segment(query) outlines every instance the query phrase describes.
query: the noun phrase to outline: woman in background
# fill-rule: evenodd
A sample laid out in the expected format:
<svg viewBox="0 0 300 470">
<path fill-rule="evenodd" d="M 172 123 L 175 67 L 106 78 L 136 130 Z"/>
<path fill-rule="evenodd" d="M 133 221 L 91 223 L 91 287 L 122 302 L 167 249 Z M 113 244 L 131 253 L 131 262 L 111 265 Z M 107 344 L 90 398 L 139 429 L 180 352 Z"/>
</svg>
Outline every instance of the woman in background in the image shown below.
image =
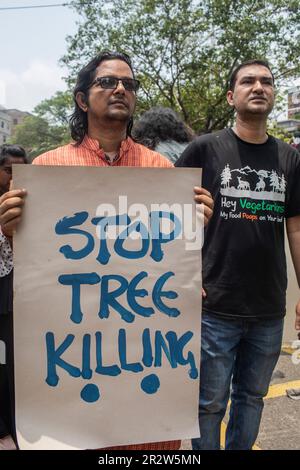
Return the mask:
<svg viewBox="0 0 300 470">
<path fill-rule="evenodd" d="M 192 131 L 172 109 L 163 107 L 154 107 L 145 112 L 134 126 L 132 133 L 133 138 L 139 143 L 165 156 L 174 164 L 187 146 L 193 139 L 195 136 L 194 132 Z"/>
</svg>

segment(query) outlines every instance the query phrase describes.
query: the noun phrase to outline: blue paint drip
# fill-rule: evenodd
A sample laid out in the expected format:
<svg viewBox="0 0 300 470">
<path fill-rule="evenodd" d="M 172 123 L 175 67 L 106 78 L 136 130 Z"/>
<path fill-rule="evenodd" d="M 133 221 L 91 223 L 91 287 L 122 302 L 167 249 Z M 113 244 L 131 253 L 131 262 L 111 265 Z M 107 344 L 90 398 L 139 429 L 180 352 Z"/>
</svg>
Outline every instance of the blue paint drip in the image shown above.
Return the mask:
<svg viewBox="0 0 300 470">
<path fill-rule="evenodd" d="M 70 274 L 60 275 L 58 278 L 58 282 L 63 285 L 68 285 L 72 286 L 72 310 L 70 318 L 73 322 L 77 324 L 81 323 L 83 315 L 81 310 L 80 295 L 80 285 L 93 285 L 99 283 L 101 279 L 97 273 L 79 273 L 77 274 Z"/>
<path fill-rule="evenodd" d="M 100 229 L 100 243 L 99 252 L 96 259 L 102 264 L 105 265 L 107 264 L 111 256 L 108 250 L 107 245 L 106 236 L 106 232 L 108 224 L 107 217 L 97 217 L 99 218 L 94 218 L 90 221 L 95 225 L 99 225 Z"/>
<path fill-rule="evenodd" d="M 167 345 L 165 339 L 162 334 L 159 330 L 155 332 L 155 359 L 154 366 L 157 367 L 161 367 L 162 365 L 162 350 L 164 351 L 165 355 L 169 362 L 172 368 L 176 368 L 177 366 L 175 353 L 174 349 L 171 344 Z"/>
<path fill-rule="evenodd" d="M 143 349 L 143 356 L 142 361 L 146 368 L 147 367 L 151 367 L 153 362 L 153 357 L 151 341 L 150 334 L 150 329 L 148 328 L 143 331 L 142 339 Z"/>
<path fill-rule="evenodd" d="M 149 394 L 153 394 L 157 392 L 160 386 L 160 382 L 158 376 L 155 374 L 150 374 L 142 379 L 141 384 L 141 388 L 145 393 Z"/>
<path fill-rule="evenodd" d="M 46 334 L 47 360 L 47 374 L 46 383 L 50 386 L 58 386 L 59 378 L 56 372 L 56 366 L 60 367 L 69 373 L 73 377 L 80 377 L 81 373 L 80 369 L 70 364 L 65 361 L 60 357 L 72 343 L 74 340 L 75 336 L 71 334 L 67 335 L 67 336 L 61 345 L 55 350 L 55 346 L 54 333 L 48 331 Z"/>
<path fill-rule="evenodd" d="M 101 332 L 97 332 L 95 333 L 96 343 L 96 358 L 97 366 L 95 370 L 98 374 L 106 375 L 111 376 L 116 376 L 120 374 L 121 370 L 116 364 L 111 366 L 103 366 L 102 355 L 102 334 Z"/>
<path fill-rule="evenodd" d="M 152 239 L 152 250 L 150 256 L 154 261 L 159 262 L 162 260 L 164 255 L 161 246 L 163 244 L 172 241 L 180 235 L 182 227 L 181 222 L 175 214 L 163 211 L 152 211 L 150 214 L 150 219 Z M 162 217 L 168 219 L 174 223 L 174 229 L 172 232 L 165 234 L 160 231 Z"/>
<path fill-rule="evenodd" d="M 124 370 L 127 370 L 135 373 L 143 371 L 143 366 L 139 363 L 138 362 L 134 363 L 128 363 L 127 361 L 126 334 L 126 330 L 124 329 L 120 329 L 118 339 L 119 355 L 121 368 Z"/>
<path fill-rule="evenodd" d="M 82 372 L 81 374 L 84 379 L 91 379 L 93 373 L 90 366 L 90 353 L 91 339 L 91 335 L 86 333 L 83 337 L 82 359 Z"/>
<path fill-rule="evenodd" d="M 170 350 L 174 352 L 175 356 L 175 360 L 178 364 L 183 366 L 189 364 L 190 364 L 191 368 L 189 371 L 189 375 L 191 379 L 196 379 L 198 376 L 198 370 L 196 366 L 194 355 L 191 351 L 188 352 L 186 360 L 183 355 L 184 348 L 187 344 L 193 337 L 193 332 L 188 331 L 181 336 L 182 337 L 177 338 L 177 333 L 170 331 L 165 335 L 169 343 Z"/>
<path fill-rule="evenodd" d="M 133 278 L 128 287 L 127 296 L 127 300 L 130 307 L 135 313 L 140 315 L 144 317 L 149 317 L 154 314 L 154 309 L 151 307 L 144 307 L 138 304 L 135 299 L 137 297 L 144 297 L 148 295 L 148 291 L 145 289 L 136 289 L 138 283 L 143 279 L 149 276 L 147 272 L 142 271 L 137 275 Z"/>
<path fill-rule="evenodd" d="M 131 220 L 127 214 L 123 214 L 121 215 L 114 216 L 98 217 L 94 218 L 90 221 L 95 225 L 99 225 L 100 229 L 100 246 L 98 255 L 96 259 L 103 265 L 107 264 L 111 256 L 108 249 L 107 245 L 106 234 L 108 225 L 113 225 L 117 226 L 122 225 L 128 225 Z"/>
<path fill-rule="evenodd" d="M 94 384 L 87 384 L 82 390 L 80 394 L 81 398 L 86 402 L 91 403 L 98 401 L 100 397 L 100 393 L 98 387 Z"/>
<path fill-rule="evenodd" d="M 146 254 L 148 250 L 150 242 L 149 235 L 147 229 L 143 223 L 139 222 L 135 222 L 124 230 L 117 239 L 114 245 L 115 252 L 120 256 L 127 259 L 136 259 L 143 258 Z M 127 250 L 123 247 L 124 242 L 129 235 L 135 231 L 141 233 L 142 246 L 140 250 L 135 251 L 131 251 Z"/>
<path fill-rule="evenodd" d="M 123 294 L 128 288 L 128 282 L 123 276 L 117 275 L 104 275 L 102 279 L 102 283 L 100 303 L 100 310 L 98 314 L 100 318 L 108 318 L 110 313 L 109 306 L 110 306 L 118 312 L 123 320 L 129 323 L 133 322 L 135 318 L 133 314 L 119 303 L 116 298 Z M 119 282 L 120 286 L 118 288 L 111 292 L 108 291 L 109 281 L 114 280 Z"/>
</svg>

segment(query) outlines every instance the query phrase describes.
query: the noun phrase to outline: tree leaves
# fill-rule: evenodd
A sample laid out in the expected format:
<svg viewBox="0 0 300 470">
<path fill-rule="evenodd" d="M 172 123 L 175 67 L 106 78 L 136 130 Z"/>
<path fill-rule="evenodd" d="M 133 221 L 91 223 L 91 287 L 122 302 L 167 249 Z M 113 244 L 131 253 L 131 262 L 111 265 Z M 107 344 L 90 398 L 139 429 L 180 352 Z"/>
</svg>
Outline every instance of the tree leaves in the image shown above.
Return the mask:
<svg viewBox="0 0 300 470">
<path fill-rule="evenodd" d="M 142 87 L 139 97 L 142 110 L 158 104 L 169 106 L 181 113 L 185 120 L 198 132 L 208 132 L 226 126 L 232 117 L 232 112 L 226 104 L 226 89 L 230 73 L 237 62 L 257 58 L 268 58 L 277 79 L 295 78 L 300 72 L 300 14 L 298 1 L 290 0 L 285 1 L 279 0 L 268 1 L 246 0 L 242 2 L 234 0 L 176 0 L 167 2 L 159 0 L 95 0 L 86 1 L 73 0 L 72 6 L 82 17 L 77 33 L 68 39 L 68 52 L 61 60 L 69 69 L 69 84 L 72 84 L 80 68 L 101 49 L 122 50 L 132 56 Z"/>
</svg>

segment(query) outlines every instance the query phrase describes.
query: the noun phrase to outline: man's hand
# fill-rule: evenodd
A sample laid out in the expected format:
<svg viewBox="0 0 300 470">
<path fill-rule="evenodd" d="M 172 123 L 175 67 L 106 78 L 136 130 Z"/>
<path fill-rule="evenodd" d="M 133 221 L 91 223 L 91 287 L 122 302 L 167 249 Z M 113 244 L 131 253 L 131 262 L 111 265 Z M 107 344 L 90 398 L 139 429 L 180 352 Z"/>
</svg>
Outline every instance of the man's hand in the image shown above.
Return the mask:
<svg viewBox="0 0 300 470">
<path fill-rule="evenodd" d="M 295 325 L 295 329 L 300 332 L 300 299 L 296 305 L 296 316 Z M 300 340 L 300 337 L 299 338 Z"/>
<path fill-rule="evenodd" d="M 25 200 L 26 190 L 22 189 L 23 190 L 12 190 L 7 192 L 0 197 L 0 224 L 3 234 L 11 238 L 16 229 L 18 224 L 21 220 L 22 210 Z"/>
<path fill-rule="evenodd" d="M 206 226 L 212 216 L 213 212 L 214 202 L 210 192 L 203 188 L 195 186 L 197 187 L 194 187 L 195 196 L 194 198 L 197 204 L 203 204 L 204 208 L 204 225 Z"/>
</svg>

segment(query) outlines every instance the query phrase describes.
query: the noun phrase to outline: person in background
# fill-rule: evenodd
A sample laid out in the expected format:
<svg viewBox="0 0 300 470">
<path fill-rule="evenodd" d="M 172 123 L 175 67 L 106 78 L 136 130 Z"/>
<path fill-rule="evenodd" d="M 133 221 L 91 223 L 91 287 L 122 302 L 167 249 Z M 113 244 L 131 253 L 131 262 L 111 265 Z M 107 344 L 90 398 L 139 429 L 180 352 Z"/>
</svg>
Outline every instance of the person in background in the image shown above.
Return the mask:
<svg viewBox="0 0 300 470">
<path fill-rule="evenodd" d="M 203 251 L 203 285 L 206 295 L 203 301 L 199 410 L 201 438 L 192 440 L 194 450 L 220 450 L 220 429 L 230 396 L 231 400 L 225 448 L 229 450 L 251 450 L 258 434 L 264 404 L 263 399 L 267 394 L 272 374 L 280 353 L 286 304 L 287 273 L 284 245 L 284 225 L 286 225 L 290 248 L 299 286 L 300 286 L 300 156 L 293 147 L 267 134 L 267 119 L 273 108 L 275 97 L 274 78 L 267 61 L 253 60 L 241 64 L 232 72 L 226 101 L 236 112 L 235 127 L 196 138 L 177 162 L 176 167 L 203 167 L 203 186 L 211 192 L 215 201 L 214 213 L 206 230 Z M 300 332 L 300 299 L 296 306 L 295 328 Z"/>
<path fill-rule="evenodd" d="M 194 133 L 172 109 L 163 107 L 153 107 L 144 113 L 134 125 L 132 133 L 134 139 L 141 144 L 165 156 L 174 164 L 183 152 L 187 146 L 195 137 Z"/>
<path fill-rule="evenodd" d="M 13 387 L 13 317 L 12 313 L 13 307 L 13 267 L 12 250 L 10 240 L 0 232 L 0 347 L 0 450 L 15 450 L 16 446 L 12 436 L 15 436 L 14 424 L 13 401 L 14 394 Z M 20 145 L 3 145 L 0 149 L 0 195 L 5 194 L 9 189 L 12 176 L 12 164 L 23 164 L 28 163 L 25 150 Z"/>
<path fill-rule="evenodd" d="M 300 132 L 298 131 L 297 130 L 294 134 L 291 145 L 298 150 L 299 153 L 300 151 Z"/>
<path fill-rule="evenodd" d="M 4 144 L 0 149 L 0 196 L 9 191 L 10 184 L 12 176 L 12 165 L 22 163 L 29 163 L 24 148 L 18 145 L 11 144 L 13 145 Z"/>
</svg>

